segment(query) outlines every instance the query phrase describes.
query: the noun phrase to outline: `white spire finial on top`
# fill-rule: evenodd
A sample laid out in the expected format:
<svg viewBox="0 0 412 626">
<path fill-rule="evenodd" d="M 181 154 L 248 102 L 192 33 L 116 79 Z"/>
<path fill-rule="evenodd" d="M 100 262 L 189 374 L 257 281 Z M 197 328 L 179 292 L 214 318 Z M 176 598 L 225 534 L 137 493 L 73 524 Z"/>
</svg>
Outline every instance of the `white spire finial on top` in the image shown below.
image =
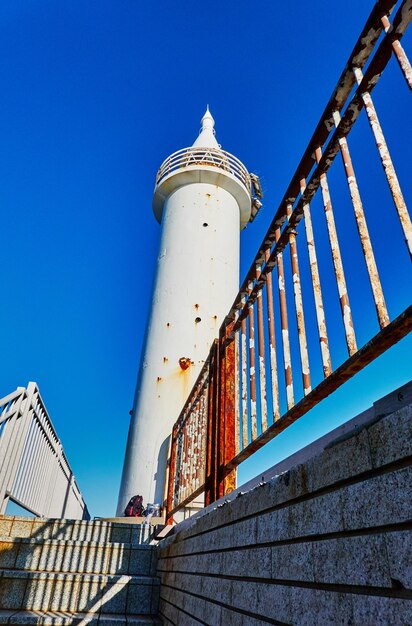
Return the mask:
<svg viewBox="0 0 412 626">
<path fill-rule="evenodd" d="M 199 135 L 193 144 L 193 147 L 199 146 L 200 147 L 208 147 L 215 148 L 219 149 L 220 147 L 216 139 L 215 134 L 214 127 L 215 123 L 214 119 L 211 114 L 209 108 L 208 104 L 204 115 L 201 120 L 201 130 Z"/>
</svg>

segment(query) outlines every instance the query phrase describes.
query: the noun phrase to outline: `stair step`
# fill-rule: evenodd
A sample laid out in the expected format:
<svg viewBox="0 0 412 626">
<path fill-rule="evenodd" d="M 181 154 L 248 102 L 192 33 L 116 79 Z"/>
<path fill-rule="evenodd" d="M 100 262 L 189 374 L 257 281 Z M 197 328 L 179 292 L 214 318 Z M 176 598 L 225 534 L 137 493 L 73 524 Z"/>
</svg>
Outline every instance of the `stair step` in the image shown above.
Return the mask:
<svg viewBox="0 0 412 626">
<path fill-rule="evenodd" d="M 112 522 L 100 520 L 93 520 L 89 521 L 79 520 L 46 519 L 30 518 L 17 516 L 0 516 L 0 536 L 27 537 L 43 539 L 109 542 L 131 543 L 135 545 L 149 544 L 154 538 L 156 526 L 143 523 L 138 524 L 134 523 Z"/>
<path fill-rule="evenodd" d="M 148 614 L 156 615 L 158 604 L 160 583 L 159 578 L 148 576 L 111 575 L 56 573 L 6 569 L 0 572 L 0 609 L 41 611 L 98 612 L 121 614 L 128 613 L 133 615 Z"/>
<path fill-rule="evenodd" d="M 82 612 L 77 613 L 38 611 L 14 611 L 0 610 L 0 626 L 11 624 L 21 626 L 83 626 L 160 626 L 161 622 L 157 617 L 148 615 L 128 614 L 86 613 Z"/>
<path fill-rule="evenodd" d="M 22 569 L 35 571 L 80 573 L 145 575 L 152 576 L 156 574 L 157 554 L 154 546 L 125 543 L 43 539 L 24 537 L 0 537 L 0 568 L 13 569 Z"/>
</svg>

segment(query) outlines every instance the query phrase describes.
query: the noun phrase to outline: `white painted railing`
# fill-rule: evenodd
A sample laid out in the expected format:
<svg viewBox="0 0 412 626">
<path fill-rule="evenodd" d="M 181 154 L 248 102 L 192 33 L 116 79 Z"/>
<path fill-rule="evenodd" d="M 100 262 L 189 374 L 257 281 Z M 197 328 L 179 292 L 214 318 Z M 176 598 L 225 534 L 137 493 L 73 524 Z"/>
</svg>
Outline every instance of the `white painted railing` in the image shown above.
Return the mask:
<svg viewBox="0 0 412 626">
<path fill-rule="evenodd" d="M 60 518 L 89 519 L 87 508 L 44 404 L 36 383 L 30 381 L 27 387 L 19 387 L 12 393 L 0 399 L 0 513 L 4 515 L 9 499 L 38 516 Z"/>
<path fill-rule="evenodd" d="M 221 169 L 234 176 L 243 183 L 250 194 L 251 186 L 251 182 L 249 173 L 241 161 L 231 154 L 223 150 L 214 148 L 192 147 L 182 149 L 172 154 L 163 162 L 158 171 L 156 178 L 156 186 L 165 177 L 176 170 L 193 166 L 207 166 Z"/>
</svg>

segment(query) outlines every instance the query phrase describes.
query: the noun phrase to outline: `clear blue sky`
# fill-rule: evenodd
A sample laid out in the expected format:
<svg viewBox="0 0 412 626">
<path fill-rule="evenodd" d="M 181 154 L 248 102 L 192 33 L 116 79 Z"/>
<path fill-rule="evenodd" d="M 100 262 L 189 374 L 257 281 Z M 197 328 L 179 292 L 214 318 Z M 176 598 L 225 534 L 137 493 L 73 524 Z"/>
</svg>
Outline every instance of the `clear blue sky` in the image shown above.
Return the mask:
<svg viewBox="0 0 412 626">
<path fill-rule="evenodd" d="M 193 142 L 207 102 L 215 118 L 219 143 L 261 176 L 265 192 L 264 211 L 242 236 L 242 276 L 246 272 L 373 4 L 370 0 L 346 0 L 344 14 L 336 18 L 342 7 L 328 1 L 284 3 L 268 1 L 142 2 L 135 0 L 4 0 L 0 6 L 0 76 L 2 91 L 0 102 L 0 173 L 2 305 L 0 309 L 0 397 L 34 379 L 38 384 L 92 515 L 112 515 L 115 509 L 138 364 L 147 315 L 160 230 L 151 210 L 155 173 L 162 160 L 172 152 Z M 280 438 L 240 471 L 241 480 L 265 468 L 410 378 L 410 342 L 406 341 L 356 379 L 354 383 Z M 409 93 L 393 60 L 392 71 L 375 95 L 407 199 L 411 205 L 410 168 L 405 149 L 412 140 Z M 393 251 L 387 241 L 396 225 L 385 214 L 393 212 L 383 183 L 372 192 L 365 190 L 365 204 L 376 219 L 373 234 L 392 256 L 391 271 L 404 266 L 405 254 L 400 242 Z M 369 130 L 363 120 L 353 140 L 360 176 L 382 177 L 378 159 L 364 158 L 363 145 Z M 412 276 L 398 273 L 395 281 L 385 270 L 383 279 L 392 297 L 390 313 L 398 314 L 406 304 L 405 287 Z M 358 318 L 367 340 L 368 330 L 361 307 Z M 405 48 L 411 52 L 410 32 L 404 39 Z M 342 401 L 338 411 L 334 408 L 338 397 Z"/>
</svg>

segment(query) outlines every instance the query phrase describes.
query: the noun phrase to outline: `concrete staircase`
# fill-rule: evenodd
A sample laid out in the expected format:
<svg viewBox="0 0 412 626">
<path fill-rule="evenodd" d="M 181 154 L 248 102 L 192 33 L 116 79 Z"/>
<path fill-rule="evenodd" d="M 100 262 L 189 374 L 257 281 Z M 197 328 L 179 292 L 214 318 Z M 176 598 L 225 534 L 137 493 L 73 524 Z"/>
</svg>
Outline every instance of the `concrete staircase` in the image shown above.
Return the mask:
<svg viewBox="0 0 412 626">
<path fill-rule="evenodd" d="M 161 624 L 157 617 L 159 594 L 159 580 L 156 576 L 156 547 L 150 544 L 154 527 L 142 524 L 130 524 L 101 521 L 43 520 L 14 516 L 0 516 L 0 624 L 66 626 L 75 624 L 79 626 L 145 626 Z"/>
</svg>

